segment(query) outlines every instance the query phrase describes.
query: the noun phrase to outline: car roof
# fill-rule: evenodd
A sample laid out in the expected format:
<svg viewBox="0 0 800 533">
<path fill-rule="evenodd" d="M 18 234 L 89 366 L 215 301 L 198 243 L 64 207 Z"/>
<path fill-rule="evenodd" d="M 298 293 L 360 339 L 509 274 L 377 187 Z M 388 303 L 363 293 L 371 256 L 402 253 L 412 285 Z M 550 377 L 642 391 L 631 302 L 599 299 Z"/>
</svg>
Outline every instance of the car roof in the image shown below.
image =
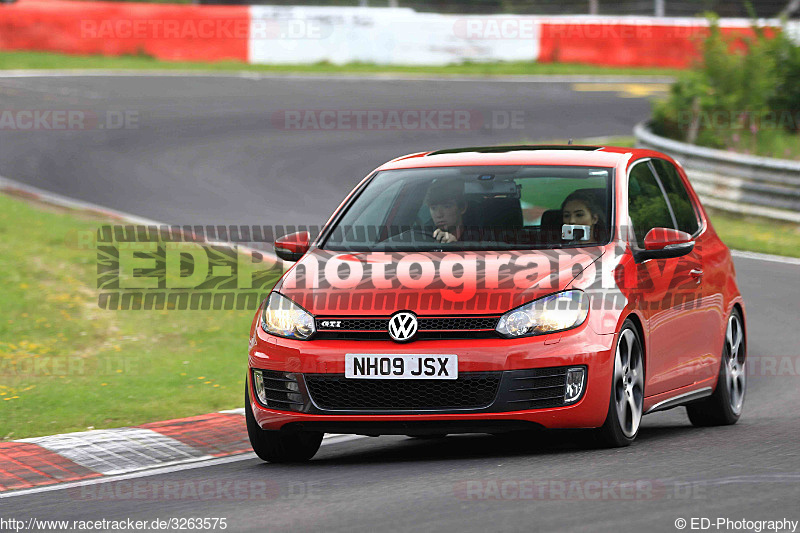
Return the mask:
<svg viewBox="0 0 800 533">
<path fill-rule="evenodd" d="M 378 170 L 386 170 L 433 167 L 498 165 L 567 165 L 613 167 L 622 161 L 631 158 L 635 159 L 644 156 L 652 156 L 654 152 L 647 150 L 606 146 L 572 145 L 513 145 L 509 146 L 473 147 L 415 153 L 397 158 L 382 165 Z"/>
</svg>

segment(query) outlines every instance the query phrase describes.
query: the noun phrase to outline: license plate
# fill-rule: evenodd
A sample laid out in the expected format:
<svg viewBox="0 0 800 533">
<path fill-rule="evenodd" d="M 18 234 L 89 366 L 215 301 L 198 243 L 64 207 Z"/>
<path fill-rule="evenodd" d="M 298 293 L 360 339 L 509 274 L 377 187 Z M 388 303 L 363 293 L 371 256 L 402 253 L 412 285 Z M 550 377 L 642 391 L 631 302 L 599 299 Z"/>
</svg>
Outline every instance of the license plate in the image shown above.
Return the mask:
<svg viewBox="0 0 800 533">
<path fill-rule="evenodd" d="M 456 355 L 429 354 L 345 354 L 345 378 L 358 379 L 458 379 L 458 363 Z"/>
</svg>

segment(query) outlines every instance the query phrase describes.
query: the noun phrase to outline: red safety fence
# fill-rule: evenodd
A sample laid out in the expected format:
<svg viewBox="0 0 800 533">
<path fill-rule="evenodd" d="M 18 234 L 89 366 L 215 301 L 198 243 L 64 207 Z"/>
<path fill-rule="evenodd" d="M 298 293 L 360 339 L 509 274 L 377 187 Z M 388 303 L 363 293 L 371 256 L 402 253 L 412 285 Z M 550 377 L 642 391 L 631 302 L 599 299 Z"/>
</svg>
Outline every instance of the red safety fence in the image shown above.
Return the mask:
<svg viewBox="0 0 800 533">
<path fill-rule="evenodd" d="M 113 2 L 81 2 L 54 0 L 21 0 L 17 3 L 0 6 L 0 49 L 51 51 L 71 54 L 128 55 L 146 55 L 165 60 L 205 61 L 232 60 L 247 61 L 250 19 L 248 6 L 206 6 Z"/>
<path fill-rule="evenodd" d="M 543 20 L 540 29 L 540 46 L 538 62 L 578 63 L 610 66 L 623 66 L 688 68 L 700 59 L 700 44 L 709 31 L 703 19 L 699 19 L 695 25 L 677 22 L 663 24 L 659 23 L 638 22 L 634 23 L 594 21 L 564 22 Z M 753 37 L 753 31 L 746 23 L 733 26 L 721 26 L 722 34 L 733 37 Z"/>
<path fill-rule="evenodd" d="M 284 29 L 277 20 L 260 20 L 262 34 L 251 29 L 251 6 L 167 5 L 163 4 L 56 0 L 20 0 L 14 4 L 0 4 L 0 50 L 33 50 L 80 54 L 123 55 L 146 55 L 165 60 L 214 61 L 229 59 L 250 62 L 249 51 L 253 46 L 271 53 L 256 54 L 255 61 L 269 63 L 272 50 L 278 50 L 283 61 L 300 63 L 331 59 L 323 55 L 326 49 L 340 50 L 334 62 L 369 61 L 360 49 L 352 59 L 340 53 L 342 35 L 360 35 L 361 41 L 372 39 L 363 27 L 371 10 L 339 19 L 330 17 L 330 7 L 277 7 L 283 17 L 300 17 L 287 22 L 304 23 L 304 28 L 319 29 L 313 36 L 305 35 L 283 38 Z M 479 19 L 476 43 L 489 38 L 493 44 L 507 38 L 511 44 L 530 51 L 530 61 L 580 63 L 597 65 L 688 68 L 698 59 L 701 40 L 708 32 L 706 19 L 637 17 L 522 17 L 505 16 Z M 455 23 L 438 27 L 440 32 L 424 36 L 429 46 L 420 48 L 420 55 L 431 54 L 431 64 L 439 64 L 435 51 L 450 45 L 467 20 L 452 14 Z M 720 25 L 724 34 L 746 37 L 754 33 L 745 19 L 721 19 Z M 501 46 L 481 60 L 519 60 L 519 49 Z M 397 38 L 375 42 L 375 62 L 381 62 L 388 56 L 379 46 L 415 38 L 398 30 Z M 516 30 L 513 35 L 488 33 L 493 24 L 501 28 L 510 25 Z M 403 17 L 424 18 L 432 15 L 400 10 Z M 531 35 L 529 39 L 521 38 L 523 28 Z M 415 63 L 426 64 L 425 57 L 417 57 Z M 469 59 L 454 54 L 453 61 Z M 530 39 L 537 39 L 539 46 L 531 46 Z"/>
</svg>

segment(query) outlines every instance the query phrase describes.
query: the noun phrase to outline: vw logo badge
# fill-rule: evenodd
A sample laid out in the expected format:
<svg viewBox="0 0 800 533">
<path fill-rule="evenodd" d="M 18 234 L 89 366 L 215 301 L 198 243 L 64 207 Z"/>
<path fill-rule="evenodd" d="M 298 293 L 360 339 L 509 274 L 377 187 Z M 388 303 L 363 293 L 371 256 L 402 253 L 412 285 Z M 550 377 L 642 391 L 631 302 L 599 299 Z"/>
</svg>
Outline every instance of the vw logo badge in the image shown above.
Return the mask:
<svg viewBox="0 0 800 533">
<path fill-rule="evenodd" d="M 401 311 L 393 314 L 389 321 L 388 331 L 391 338 L 397 342 L 405 342 L 411 340 L 416 334 L 418 327 L 417 318 L 414 313 L 406 311 Z"/>
</svg>

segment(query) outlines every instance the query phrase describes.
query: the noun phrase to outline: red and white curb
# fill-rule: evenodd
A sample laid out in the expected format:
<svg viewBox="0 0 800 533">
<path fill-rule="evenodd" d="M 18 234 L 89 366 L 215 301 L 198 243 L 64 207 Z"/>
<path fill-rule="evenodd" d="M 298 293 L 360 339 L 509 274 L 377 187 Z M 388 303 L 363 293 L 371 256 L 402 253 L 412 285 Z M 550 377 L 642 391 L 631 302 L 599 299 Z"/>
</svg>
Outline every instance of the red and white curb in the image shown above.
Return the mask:
<svg viewBox="0 0 800 533">
<path fill-rule="evenodd" d="M 93 483 L 153 475 L 228 462 L 255 458 L 248 438 L 242 409 L 115 429 L 96 430 L 17 440 L 0 444 L 0 498 Z M 327 434 L 322 444 L 330 444 L 359 437 Z"/>
<path fill-rule="evenodd" d="M 96 430 L 17 440 L 0 444 L 0 491 L 26 489 L 68 481 L 75 481 L 102 476 L 112 476 L 147 469 L 231 455 L 251 451 L 243 416 L 229 412 L 211 414 L 117 429 Z"/>
</svg>

